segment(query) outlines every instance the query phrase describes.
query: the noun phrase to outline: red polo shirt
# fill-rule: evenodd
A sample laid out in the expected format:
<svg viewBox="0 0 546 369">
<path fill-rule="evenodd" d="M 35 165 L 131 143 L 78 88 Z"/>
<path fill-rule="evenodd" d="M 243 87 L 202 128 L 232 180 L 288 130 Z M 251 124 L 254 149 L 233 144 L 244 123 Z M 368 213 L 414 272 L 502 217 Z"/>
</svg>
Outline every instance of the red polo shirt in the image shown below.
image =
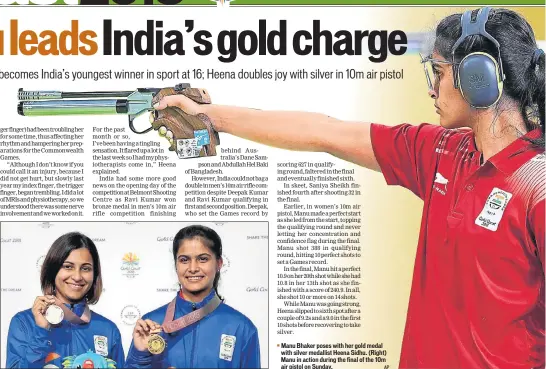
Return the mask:
<svg viewBox="0 0 546 369">
<path fill-rule="evenodd" d="M 546 174 L 544 149 L 532 148 L 524 139 L 518 139 L 480 166 L 480 153 L 476 148 L 472 130 L 447 130 L 438 126 L 426 124 L 415 126 L 405 124 L 393 127 L 372 124 L 371 137 L 375 155 L 388 184 L 406 187 L 425 201 L 400 362 L 401 368 L 488 368 L 517 369 L 544 368 L 545 359 L 544 252 L 545 230 L 545 186 Z M 538 130 L 528 133 L 527 137 L 538 137 Z"/>
</svg>

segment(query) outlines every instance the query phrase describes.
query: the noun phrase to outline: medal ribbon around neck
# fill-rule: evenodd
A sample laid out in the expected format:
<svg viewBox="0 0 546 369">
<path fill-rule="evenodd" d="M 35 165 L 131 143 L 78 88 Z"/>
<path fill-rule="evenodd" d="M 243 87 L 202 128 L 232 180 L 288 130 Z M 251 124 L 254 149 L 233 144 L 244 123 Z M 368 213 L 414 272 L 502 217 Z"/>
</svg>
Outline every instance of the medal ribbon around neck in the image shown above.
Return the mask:
<svg viewBox="0 0 546 369">
<path fill-rule="evenodd" d="M 81 317 L 77 316 L 74 312 L 64 305 L 59 299 L 55 297 L 55 301 L 54 305 L 60 308 L 63 312 L 64 316 L 64 320 L 66 320 L 73 324 L 80 325 L 90 323 L 91 313 L 89 306 L 86 303 L 84 311 Z"/>
<path fill-rule="evenodd" d="M 220 298 L 215 294 L 213 298 L 203 307 L 185 315 L 173 321 L 176 302 L 176 297 L 169 303 L 164 320 L 162 326 L 163 331 L 167 333 L 172 333 L 180 330 L 190 325 L 195 323 L 214 311 L 222 302 Z"/>
</svg>

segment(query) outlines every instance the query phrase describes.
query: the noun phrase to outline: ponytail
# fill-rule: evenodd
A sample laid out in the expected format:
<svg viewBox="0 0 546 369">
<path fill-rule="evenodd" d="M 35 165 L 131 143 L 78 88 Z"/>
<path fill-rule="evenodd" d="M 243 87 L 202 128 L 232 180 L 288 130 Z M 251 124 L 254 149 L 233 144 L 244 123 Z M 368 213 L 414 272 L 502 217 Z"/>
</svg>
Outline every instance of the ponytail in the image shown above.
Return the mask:
<svg viewBox="0 0 546 369">
<path fill-rule="evenodd" d="M 220 299 L 223 301 L 225 299 L 219 294 L 218 289 L 218 285 L 220 278 L 220 271 L 217 271 L 215 276 L 213 284 L 213 288 Z"/>
<path fill-rule="evenodd" d="M 528 92 L 522 102 L 522 112 L 526 123 L 526 127 L 529 131 L 535 129 L 539 126 L 542 134 L 539 138 L 529 140 L 534 146 L 544 147 L 545 143 L 545 76 L 545 55 L 543 50 L 536 48 L 530 57 L 529 67 L 525 76 L 526 81 L 528 82 L 527 89 Z"/>
</svg>

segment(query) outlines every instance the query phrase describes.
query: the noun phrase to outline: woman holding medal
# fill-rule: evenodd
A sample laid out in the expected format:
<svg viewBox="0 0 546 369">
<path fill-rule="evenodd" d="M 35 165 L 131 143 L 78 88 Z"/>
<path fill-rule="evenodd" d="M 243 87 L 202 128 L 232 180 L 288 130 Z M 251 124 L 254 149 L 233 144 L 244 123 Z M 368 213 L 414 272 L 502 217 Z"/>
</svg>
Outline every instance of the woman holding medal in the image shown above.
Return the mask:
<svg viewBox="0 0 546 369">
<path fill-rule="evenodd" d="M 102 282 L 100 262 L 96 247 L 92 240 L 79 233 L 67 233 L 55 240 L 45 258 L 41 271 L 40 282 L 43 295 L 36 298 L 32 308 L 17 313 L 11 320 L 7 342 L 7 368 L 57 368 L 61 367 L 100 368 L 109 368 L 124 367 L 125 363 L 120 333 L 116 325 L 104 317 L 90 310 L 89 306 L 98 302 L 102 291 Z"/>
<path fill-rule="evenodd" d="M 257 329 L 246 316 L 224 303 L 218 293 L 217 288 L 222 266 L 222 246 L 221 239 L 215 231 L 207 227 L 195 225 L 181 229 L 173 239 L 173 256 L 181 290 L 170 303 L 144 315 L 136 324 L 133 335 L 133 341 L 127 357 L 126 366 L 130 368 L 260 368 L 260 350 Z"/>
</svg>

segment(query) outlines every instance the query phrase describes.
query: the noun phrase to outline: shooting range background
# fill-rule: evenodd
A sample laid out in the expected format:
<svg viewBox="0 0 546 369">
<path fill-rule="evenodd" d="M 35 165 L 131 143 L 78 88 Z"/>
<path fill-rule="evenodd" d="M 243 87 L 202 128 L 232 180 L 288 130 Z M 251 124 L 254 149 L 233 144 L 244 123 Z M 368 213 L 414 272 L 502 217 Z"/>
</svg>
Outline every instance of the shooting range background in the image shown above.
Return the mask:
<svg viewBox="0 0 546 369">
<path fill-rule="evenodd" d="M 257 327 L 261 346 L 262 366 L 268 367 L 268 222 L 191 223 L 183 222 L 71 222 L 34 223 L 27 222 L 4 222 L 0 224 L 1 236 L 1 363 L 3 367 L 7 361 L 5 349 L 10 320 L 17 312 L 31 308 L 36 297 L 42 295 L 39 282 L 40 268 L 48 249 L 56 238 L 67 232 L 78 231 L 90 237 L 98 248 L 103 276 L 104 290 L 99 302 L 90 308 L 116 323 L 121 333 L 125 354 L 129 351 L 134 324 L 140 316 L 171 301 L 178 290 L 178 285 L 172 253 L 172 239 L 181 228 L 193 224 L 203 224 L 213 229 L 220 235 L 223 245 L 224 263 L 219 289 L 226 303 L 246 315 Z M 128 257 L 131 252 L 135 262 L 127 264 L 122 261 Z"/>
</svg>

